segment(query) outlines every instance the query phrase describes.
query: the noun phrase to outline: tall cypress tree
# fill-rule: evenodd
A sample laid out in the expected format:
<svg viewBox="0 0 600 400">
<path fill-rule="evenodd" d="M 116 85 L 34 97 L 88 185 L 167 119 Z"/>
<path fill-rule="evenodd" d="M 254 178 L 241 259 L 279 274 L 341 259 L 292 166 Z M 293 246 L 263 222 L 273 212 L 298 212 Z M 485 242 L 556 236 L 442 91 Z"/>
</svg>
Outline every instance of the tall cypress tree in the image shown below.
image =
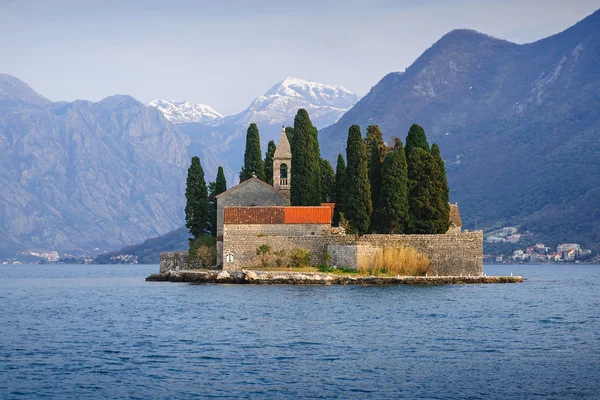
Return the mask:
<svg viewBox="0 0 600 400">
<path fill-rule="evenodd" d="M 424 129 L 420 125 L 414 124 L 410 128 L 406 140 L 405 152 L 407 159 L 414 148 L 421 148 L 430 153 L 430 148 L 428 143 Z"/>
<path fill-rule="evenodd" d="M 433 178 L 435 183 L 434 197 L 432 200 L 436 209 L 436 221 L 434 233 L 443 234 L 447 232 L 450 222 L 449 188 L 446 173 L 445 165 L 440 152 L 439 146 L 434 143 L 431 149 L 431 154 L 437 167 L 437 176 Z"/>
<path fill-rule="evenodd" d="M 307 111 L 303 109 L 299 109 L 295 117 L 291 144 L 292 160 L 291 170 L 293 174 L 291 181 L 291 204 L 297 206 L 316 206 L 320 205 L 321 196 L 320 191 L 320 165 L 318 151 L 318 141 Z"/>
<path fill-rule="evenodd" d="M 409 205 L 409 232 L 417 234 L 431 234 L 436 232 L 436 210 L 432 201 L 435 195 L 436 186 L 435 182 L 440 173 L 431 153 L 419 147 L 415 147 L 407 158 L 408 171 Z"/>
<path fill-rule="evenodd" d="M 380 233 L 402 234 L 407 232 L 409 216 L 408 187 L 407 163 L 403 146 L 401 140 L 396 138 L 393 150 L 388 152 L 383 163 L 382 170 L 382 185 L 380 201 Z"/>
<path fill-rule="evenodd" d="M 273 185 L 273 158 L 276 148 L 275 142 L 272 140 L 268 142 L 268 146 L 267 151 L 265 157 L 264 163 L 265 179 L 268 184 Z"/>
<path fill-rule="evenodd" d="M 371 225 L 369 231 L 377 233 L 380 229 L 379 201 L 382 184 L 382 167 L 383 161 L 387 152 L 387 147 L 383 139 L 381 131 L 377 125 L 369 125 L 367 131 L 365 141 L 368 154 L 368 171 L 371 190 L 371 199 L 373 206 L 373 211 L 371 217 Z"/>
<path fill-rule="evenodd" d="M 208 188 L 209 196 L 208 194 L 209 201 L 209 205 L 208 209 L 209 213 L 208 218 L 209 222 L 209 226 L 212 236 L 216 236 L 217 230 L 217 201 L 216 196 L 226 191 L 227 187 L 226 181 L 223 169 L 223 167 L 219 166 L 217 176 L 215 182 L 210 182 Z"/>
<path fill-rule="evenodd" d="M 334 171 L 329 161 L 321 158 L 320 161 L 320 175 L 321 197 L 321 203 L 335 202 L 336 194 L 336 180 Z"/>
<path fill-rule="evenodd" d="M 195 240 L 205 233 L 209 224 L 208 217 L 208 191 L 205 181 L 204 172 L 201 165 L 199 157 L 193 157 L 188 172 L 186 183 L 186 193 L 185 191 L 186 201 L 185 212 L 186 226 Z"/>
<path fill-rule="evenodd" d="M 260 137 L 258 128 L 256 124 L 252 123 L 247 130 L 246 141 L 246 146 L 244 156 L 244 164 L 240 172 L 240 183 L 251 178 L 254 173 L 258 179 L 265 180 L 264 163 L 262 157 L 260 146 Z"/>
<path fill-rule="evenodd" d="M 349 130 L 346 151 L 347 166 L 346 169 L 346 189 L 347 191 L 344 202 L 344 215 L 353 229 L 357 236 L 367 232 L 370 224 L 370 217 L 372 210 L 370 187 L 368 176 L 367 155 L 366 147 L 361 134 L 360 127 L 356 125 L 352 125 Z"/>
<path fill-rule="evenodd" d="M 341 216 L 340 214 L 344 212 L 344 201 L 346 190 L 346 165 L 342 154 L 339 154 L 337 160 L 335 180 L 336 191 L 335 196 L 335 203 L 333 219 L 333 226 L 339 226 Z"/>
</svg>

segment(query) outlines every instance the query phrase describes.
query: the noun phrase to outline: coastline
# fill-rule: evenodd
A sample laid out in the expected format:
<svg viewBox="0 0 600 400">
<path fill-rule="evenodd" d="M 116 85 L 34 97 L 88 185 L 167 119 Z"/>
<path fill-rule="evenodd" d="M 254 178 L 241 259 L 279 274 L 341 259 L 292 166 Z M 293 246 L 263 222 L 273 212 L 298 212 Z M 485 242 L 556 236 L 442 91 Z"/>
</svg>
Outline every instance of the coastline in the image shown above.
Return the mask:
<svg viewBox="0 0 600 400">
<path fill-rule="evenodd" d="M 206 270 L 185 270 L 175 271 L 171 270 L 163 273 L 153 274 L 146 278 L 146 282 L 176 282 L 200 284 L 273 284 L 306 285 L 314 284 L 321 285 L 434 285 L 457 284 L 487 284 L 510 283 L 521 283 L 524 279 L 520 276 L 394 276 L 363 276 L 341 275 L 326 273 L 305 272 L 269 271 L 238 270 L 230 271 Z"/>
</svg>

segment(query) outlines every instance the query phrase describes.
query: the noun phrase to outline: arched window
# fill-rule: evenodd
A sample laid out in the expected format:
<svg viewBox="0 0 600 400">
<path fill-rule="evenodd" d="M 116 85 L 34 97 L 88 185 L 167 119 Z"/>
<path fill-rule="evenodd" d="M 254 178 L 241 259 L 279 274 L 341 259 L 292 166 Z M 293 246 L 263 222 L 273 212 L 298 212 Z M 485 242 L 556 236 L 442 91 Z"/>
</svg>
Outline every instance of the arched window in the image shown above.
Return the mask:
<svg viewBox="0 0 600 400">
<path fill-rule="evenodd" d="M 288 168 L 287 164 L 283 163 L 280 166 L 280 178 L 283 179 L 287 179 L 288 177 Z"/>
</svg>

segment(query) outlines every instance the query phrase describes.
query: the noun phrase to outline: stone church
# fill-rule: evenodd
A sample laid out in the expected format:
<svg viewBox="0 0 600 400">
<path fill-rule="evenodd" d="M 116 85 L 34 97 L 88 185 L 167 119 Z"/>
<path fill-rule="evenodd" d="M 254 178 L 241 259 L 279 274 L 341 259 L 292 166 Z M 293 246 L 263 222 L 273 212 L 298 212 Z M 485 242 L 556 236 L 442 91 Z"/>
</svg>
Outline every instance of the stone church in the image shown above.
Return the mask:
<svg viewBox="0 0 600 400">
<path fill-rule="evenodd" d="M 331 256 L 334 265 L 358 268 L 358 260 L 365 256 L 371 257 L 387 246 L 411 246 L 428 255 L 431 260 L 430 271 L 441 274 L 480 274 L 482 270 L 482 232 L 461 232 L 460 216 L 457 205 L 451 205 L 451 226 L 447 235 L 364 235 L 356 242 L 354 235 L 346 235 L 332 229 L 331 223 L 333 211 L 332 204 L 310 207 L 290 207 L 290 191 L 293 172 L 291 168 L 292 154 L 285 130 L 283 128 L 273 160 L 273 186 L 254 177 L 242 182 L 217 196 L 217 262 L 219 269 L 232 270 L 259 266 L 262 261 L 257 250 L 262 246 L 269 247 L 269 262 L 275 264 L 275 253 L 288 256 L 296 249 L 305 249 L 311 252 L 313 265 L 322 264 L 327 254 Z"/>
</svg>

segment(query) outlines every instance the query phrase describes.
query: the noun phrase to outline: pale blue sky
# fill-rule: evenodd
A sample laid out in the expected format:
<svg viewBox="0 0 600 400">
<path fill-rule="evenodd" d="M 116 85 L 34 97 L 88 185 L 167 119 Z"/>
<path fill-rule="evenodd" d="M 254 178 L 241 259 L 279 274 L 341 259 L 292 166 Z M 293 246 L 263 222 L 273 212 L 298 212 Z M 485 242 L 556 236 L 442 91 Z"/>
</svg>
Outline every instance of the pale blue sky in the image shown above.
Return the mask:
<svg viewBox="0 0 600 400">
<path fill-rule="evenodd" d="M 469 28 L 518 43 L 532 42 L 563 30 L 600 8 L 600 0 L 515 0 L 493 1 L 456 0 L 402 1 L 382 0 L 354 1 L 301 0 L 290 2 L 281 0 L 251 1 L 232 0 L 210 1 L 169 0 L 0 0 L 0 72 L 15 75 L 52 100 L 88 99 L 96 101 L 113 94 L 129 94 L 144 102 L 158 98 L 206 103 L 225 115 L 240 112 L 256 97 L 287 76 L 342 85 L 362 96 L 388 72 L 404 70 L 426 49 L 447 32 L 456 28 Z"/>
</svg>

